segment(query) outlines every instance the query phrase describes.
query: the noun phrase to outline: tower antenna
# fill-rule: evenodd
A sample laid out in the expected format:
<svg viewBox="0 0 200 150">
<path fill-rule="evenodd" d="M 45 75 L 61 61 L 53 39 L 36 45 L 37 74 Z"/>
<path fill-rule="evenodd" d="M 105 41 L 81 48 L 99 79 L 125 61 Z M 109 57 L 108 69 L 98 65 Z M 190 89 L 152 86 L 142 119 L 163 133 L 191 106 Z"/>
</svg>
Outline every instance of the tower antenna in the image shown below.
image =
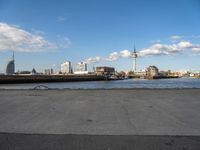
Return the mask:
<svg viewBox="0 0 200 150">
<path fill-rule="evenodd" d="M 14 52 L 13 50 L 12 60 L 14 61 Z"/>
<path fill-rule="evenodd" d="M 136 49 L 135 40 L 134 43 L 134 51 L 136 54 Z"/>
<path fill-rule="evenodd" d="M 136 72 L 136 62 L 137 54 L 135 45 L 135 41 L 134 43 L 134 49 L 132 53 L 133 63 L 133 71 Z"/>
</svg>

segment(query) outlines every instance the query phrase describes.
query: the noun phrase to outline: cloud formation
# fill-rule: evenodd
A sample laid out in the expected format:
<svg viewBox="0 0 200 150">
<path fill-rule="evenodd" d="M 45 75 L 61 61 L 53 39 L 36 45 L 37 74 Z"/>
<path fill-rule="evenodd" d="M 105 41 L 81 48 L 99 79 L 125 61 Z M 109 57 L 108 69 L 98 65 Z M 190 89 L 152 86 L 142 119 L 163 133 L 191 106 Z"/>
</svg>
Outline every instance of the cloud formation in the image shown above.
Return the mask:
<svg viewBox="0 0 200 150">
<path fill-rule="evenodd" d="M 91 57 L 83 61 L 85 63 L 89 64 L 93 63 L 97 63 L 101 61 L 101 57 L 97 56 L 95 57 Z"/>
<path fill-rule="evenodd" d="M 63 46 L 62 43 L 54 43 L 50 42 L 40 35 L 35 35 L 29 32 L 22 29 L 18 26 L 10 25 L 5 23 L 1 23 L 0 21 L 0 51 L 7 51 L 9 50 L 23 52 L 34 52 L 51 51 L 56 50 L 62 47 Z"/>
<path fill-rule="evenodd" d="M 115 61 L 119 59 L 120 58 L 129 58 L 131 56 L 131 52 L 128 50 L 123 50 L 119 52 L 113 52 L 109 54 L 108 58 L 106 58 L 106 60 L 111 61 Z"/>
<path fill-rule="evenodd" d="M 200 44 L 195 44 L 188 41 L 180 41 L 180 42 L 169 44 L 154 44 L 147 48 L 145 48 L 137 52 L 137 53 L 139 57 L 154 56 L 169 55 L 173 55 L 177 54 L 182 53 L 186 50 L 196 54 L 200 54 Z M 116 51 L 115 51 L 109 54 L 108 57 L 103 58 L 97 57 L 92 57 L 86 60 L 88 61 L 85 61 L 91 63 L 95 62 L 96 63 L 102 61 L 116 61 L 121 58 L 131 58 L 131 52 L 133 51 L 127 50 L 123 50 L 118 52 Z"/>
<path fill-rule="evenodd" d="M 114 61 L 118 59 L 120 56 L 118 52 L 113 52 L 109 54 L 111 55 L 107 56 L 109 57 L 105 59 L 109 61 Z"/>
<path fill-rule="evenodd" d="M 197 52 L 196 53 L 200 52 L 200 45 L 198 44 L 194 44 L 188 41 L 182 41 L 180 42 L 179 42 L 175 44 L 154 44 L 148 48 L 143 49 L 140 51 L 139 51 L 138 55 L 141 57 L 147 56 L 162 55 L 168 55 L 180 53 L 184 51 L 185 50 L 189 50 L 193 52 Z"/>
</svg>

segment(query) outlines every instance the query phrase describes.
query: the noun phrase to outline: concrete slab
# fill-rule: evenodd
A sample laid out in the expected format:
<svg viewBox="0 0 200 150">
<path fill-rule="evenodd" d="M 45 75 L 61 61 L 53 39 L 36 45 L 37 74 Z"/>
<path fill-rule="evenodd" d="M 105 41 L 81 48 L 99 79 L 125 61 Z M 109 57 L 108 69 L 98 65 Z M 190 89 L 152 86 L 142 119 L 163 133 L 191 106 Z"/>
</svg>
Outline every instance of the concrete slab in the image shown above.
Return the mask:
<svg viewBox="0 0 200 150">
<path fill-rule="evenodd" d="M 7 133 L 52 134 L 72 134 L 107 135 L 175 135 L 200 136 L 200 89 L 113 89 L 111 90 L 0 90 L 0 133 Z"/>
</svg>

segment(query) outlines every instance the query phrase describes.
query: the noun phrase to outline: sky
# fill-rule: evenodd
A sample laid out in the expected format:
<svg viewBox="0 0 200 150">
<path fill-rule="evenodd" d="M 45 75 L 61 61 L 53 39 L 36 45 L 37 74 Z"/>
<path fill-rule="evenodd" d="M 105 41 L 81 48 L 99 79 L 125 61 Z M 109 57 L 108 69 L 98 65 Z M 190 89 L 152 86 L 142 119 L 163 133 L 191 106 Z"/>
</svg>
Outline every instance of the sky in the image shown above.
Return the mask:
<svg viewBox="0 0 200 150">
<path fill-rule="evenodd" d="M 67 60 L 71 61 L 73 65 L 81 61 L 88 63 L 89 69 L 98 66 L 109 66 L 114 67 L 119 71 L 123 70 L 128 71 L 133 68 L 132 64 L 131 55 L 135 45 L 138 54 L 137 63 L 137 67 L 138 71 L 143 69 L 151 65 L 155 65 L 161 70 L 200 70 L 200 0 L 112 0 L 20 0 L 0 0 L 0 73 L 4 72 L 6 64 L 12 57 L 12 52 L 15 51 L 15 58 L 16 70 L 32 70 L 33 67 L 38 71 L 42 71 L 47 68 L 52 68 L 58 71 L 61 63 Z"/>
</svg>

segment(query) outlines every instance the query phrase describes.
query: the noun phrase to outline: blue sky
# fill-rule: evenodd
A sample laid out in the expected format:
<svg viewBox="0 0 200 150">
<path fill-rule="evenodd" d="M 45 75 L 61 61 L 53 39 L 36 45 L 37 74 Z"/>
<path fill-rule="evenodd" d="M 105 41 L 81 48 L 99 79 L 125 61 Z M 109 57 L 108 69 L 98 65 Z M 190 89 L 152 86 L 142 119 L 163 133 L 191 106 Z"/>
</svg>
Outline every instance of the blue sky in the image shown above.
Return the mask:
<svg viewBox="0 0 200 150">
<path fill-rule="evenodd" d="M 85 61 L 89 63 L 89 68 L 95 66 L 106 65 L 116 67 L 117 70 L 131 70 L 132 66 L 131 60 L 129 56 L 134 46 L 135 41 L 138 54 L 138 69 L 142 69 L 151 65 L 156 65 L 160 69 L 169 70 L 200 70 L 200 0 L 131 0 L 42 0 L 0 0 L 0 72 L 4 72 L 5 64 L 11 57 L 13 51 L 15 51 L 16 66 L 16 70 L 30 70 L 34 67 L 36 70 L 41 71 L 46 68 L 52 67 L 58 70 L 60 63 L 68 59 L 74 64 L 80 61 Z"/>
</svg>

